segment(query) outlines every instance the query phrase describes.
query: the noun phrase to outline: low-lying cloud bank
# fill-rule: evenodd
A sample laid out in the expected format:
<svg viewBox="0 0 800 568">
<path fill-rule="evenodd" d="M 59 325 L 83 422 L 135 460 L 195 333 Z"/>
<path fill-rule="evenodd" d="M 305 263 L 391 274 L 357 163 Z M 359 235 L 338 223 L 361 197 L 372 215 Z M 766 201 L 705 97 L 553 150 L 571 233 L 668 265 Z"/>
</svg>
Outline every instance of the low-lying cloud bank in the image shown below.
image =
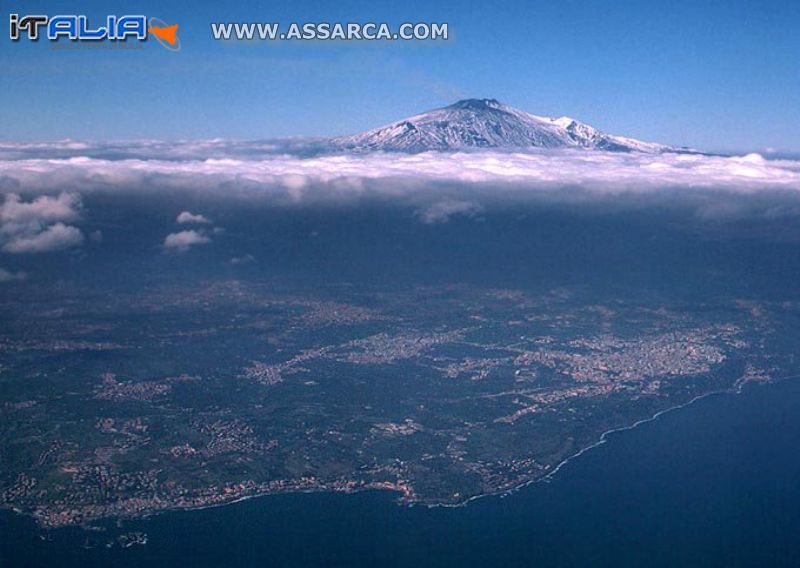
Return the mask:
<svg viewBox="0 0 800 568">
<path fill-rule="evenodd" d="M 173 254 L 225 246 L 230 242 L 219 223 L 236 230 L 236 207 L 255 205 L 296 207 L 322 205 L 399 204 L 401 213 L 431 233 L 462 222 L 485 222 L 502 207 L 524 217 L 526 203 L 583 207 L 601 212 L 634 211 L 647 207 L 659 214 L 674 206 L 678 223 L 735 222 L 743 218 L 760 221 L 753 225 L 777 239 L 800 239 L 795 228 L 800 214 L 800 159 L 767 159 L 757 154 L 734 157 L 702 155 L 623 153 L 577 150 L 434 152 L 415 154 L 330 154 L 289 151 L 288 146 L 220 141 L 173 143 L 143 141 L 131 145 L 67 143 L 20 145 L 0 143 L 0 266 L 27 266 L 23 255 L 71 250 L 104 240 L 98 225 L 116 204 L 155 213 L 160 231 L 140 237 L 165 253 Z M 22 280 L 27 274 L 0 268 L 0 283 Z M 232 266 L 256 261 L 244 250 L 230 258 Z M 118 218 L 105 229 L 113 234 Z"/>
<path fill-rule="evenodd" d="M 194 142 L 188 146 L 176 143 L 171 151 L 163 150 L 161 159 L 78 157 L 57 158 L 29 157 L 0 160 L 0 191 L 6 193 L 75 192 L 145 188 L 160 189 L 181 188 L 196 191 L 224 191 L 231 194 L 264 195 L 297 201 L 309 196 L 327 197 L 378 191 L 389 195 L 430 188 L 434 185 L 453 184 L 533 191 L 573 188 L 604 195 L 650 192 L 665 188 L 722 190 L 748 193 L 766 190 L 787 190 L 800 192 L 800 160 L 768 160 L 757 154 L 735 157 L 669 154 L 629 154 L 579 150 L 508 152 L 491 150 L 453 153 L 329 155 L 310 157 L 259 152 L 257 145 L 247 154 L 240 145 L 229 157 L 200 158 L 202 146 Z M 144 142 L 138 152 L 148 148 Z M 221 155 L 217 147 L 212 154 Z"/>
</svg>

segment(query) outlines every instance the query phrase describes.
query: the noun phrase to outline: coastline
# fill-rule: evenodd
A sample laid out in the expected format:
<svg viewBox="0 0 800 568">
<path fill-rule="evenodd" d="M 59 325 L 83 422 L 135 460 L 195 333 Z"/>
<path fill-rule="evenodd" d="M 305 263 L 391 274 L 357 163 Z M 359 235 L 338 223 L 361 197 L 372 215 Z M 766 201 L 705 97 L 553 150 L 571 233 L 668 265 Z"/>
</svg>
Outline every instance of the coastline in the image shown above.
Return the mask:
<svg viewBox="0 0 800 568">
<path fill-rule="evenodd" d="M 652 422 L 664 415 L 687 407 L 705 398 L 720 395 L 737 395 L 742 393 L 744 387 L 749 381 L 742 383 L 738 381 L 729 387 L 700 394 L 681 404 L 669 407 L 659 411 L 647 418 L 640 419 L 629 425 L 611 429 L 601 433 L 596 442 L 584 447 L 560 461 L 548 472 L 540 476 L 523 482 L 513 487 L 501 491 L 482 493 L 454 503 L 427 503 L 423 501 L 406 501 L 401 498 L 395 500 L 396 505 L 412 507 L 419 506 L 426 508 L 458 508 L 465 507 L 474 501 L 488 497 L 504 497 L 536 483 L 551 481 L 558 472 L 566 465 L 590 450 L 606 443 L 609 436 L 615 433 L 632 430 L 643 424 Z M 41 525 L 35 515 L 21 510 L 15 507 L 4 509 L 10 513 L 32 519 L 40 530 L 54 530 L 66 528 L 79 528 L 85 530 L 98 527 L 95 523 L 110 521 L 120 522 L 145 520 L 154 516 L 172 512 L 187 512 L 218 508 L 258 498 L 280 495 L 336 493 L 348 495 L 373 491 L 401 493 L 400 490 L 387 487 L 365 487 L 348 490 L 341 490 L 318 488 L 260 493 L 233 498 L 229 501 L 196 506 L 172 507 L 128 517 L 105 517 L 78 524 L 48 527 Z M 754 386 L 767 386 L 796 378 L 800 378 L 800 374 L 794 374 L 759 382 Z"/>
<path fill-rule="evenodd" d="M 703 399 L 714 396 L 727 395 L 740 395 L 744 386 L 750 381 L 742 383 L 738 382 L 728 388 L 715 390 L 696 396 L 684 403 L 661 410 L 650 417 L 636 421 L 630 425 L 611 429 L 602 433 L 597 441 L 569 456 L 560 462 L 551 470 L 543 476 L 527 481 L 507 490 L 473 496 L 461 502 L 452 504 L 444 503 L 432 504 L 416 503 L 430 508 L 437 507 L 454 508 L 466 506 L 471 502 L 486 497 L 501 497 L 512 494 L 524 488 L 540 482 L 547 482 L 553 479 L 560 469 L 569 463 L 592 449 L 605 444 L 609 436 L 616 433 L 632 430 L 643 424 L 652 422 L 664 415 L 687 407 Z M 793 379 L 800 378 L 800 373 L 776 378 L 756 384 L 760 386 L 765 386 Z"/>
<path fill-rule="evenodd" d="M 556 464 L 554 468 L 540 477 L 525 482 L 506 490 L 473 496 L 459 503 L 436 503 L 432 504 L 416 503 L 410 503 L 411 505 L 420 504 L 429 508 L 441 507 L 448 508 L 464 507 L 474 501 L 487 497 L 503 497 L 535 484 L 552 480 L 561 468 L 590 450 L 605 444 L 609 435 L 634 429 L 639 426 L 653 421 L 665 414 L 685 408 L 698 401 L 710 396 L 741 393 L 740 389 L 732 388 L 714 391 L 699 395 L 684 403 L 659 411 L 649 418 L 641 419 L 630 425 L 608 430 L 602 433 L 597 441 L 577 451 Z"/>
</svg>

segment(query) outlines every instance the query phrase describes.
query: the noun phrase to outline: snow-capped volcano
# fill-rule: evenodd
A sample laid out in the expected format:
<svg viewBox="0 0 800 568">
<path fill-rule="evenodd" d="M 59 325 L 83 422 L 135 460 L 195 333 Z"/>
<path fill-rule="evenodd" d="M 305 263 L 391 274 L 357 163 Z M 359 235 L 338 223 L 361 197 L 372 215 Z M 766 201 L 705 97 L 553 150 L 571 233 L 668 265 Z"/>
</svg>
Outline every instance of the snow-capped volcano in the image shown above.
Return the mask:
<svg viewBox="0 0 800 568">
<path fill-rule="evenodd" d="M 553 118 L 534 115 L 503 104 L 494 99 L 465 99 L 446 107 L 427 112 L 372 130 L 350 136 L 335 138 L 331 142 L 335 150 L 421 152 L 433 150 L 443 151 L 476 148 L 584 148 L 610 151 L 655 153 L 668 152 L 692 152 L 692 150 L 641 141 L 607 134 L 569 117 Z"/>
</svg>

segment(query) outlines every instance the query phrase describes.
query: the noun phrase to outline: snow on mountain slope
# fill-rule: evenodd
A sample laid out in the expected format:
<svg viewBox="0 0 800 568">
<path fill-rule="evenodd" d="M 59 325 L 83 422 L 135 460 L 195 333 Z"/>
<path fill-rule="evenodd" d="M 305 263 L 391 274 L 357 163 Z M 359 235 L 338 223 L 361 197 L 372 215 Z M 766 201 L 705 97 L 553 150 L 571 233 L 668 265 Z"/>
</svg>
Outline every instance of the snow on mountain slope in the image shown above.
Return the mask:
<svg viewBox="0 0 800 568">
<path fill-rule="evenodd" d="M 459 150 L 473 148 L 584 148 L 610 151 L 655 153 L 668 152 L 695 153 L 689 149 L 661 145 L 608 134 L 568 117 L 552 118 L 534 115 L 503 104 L 493 99 L 465 99 L 446 107 L 423 113 L 364 133 L 332 139 L 330 143 L 333 150 L 414 152 Z"/>
</svg>

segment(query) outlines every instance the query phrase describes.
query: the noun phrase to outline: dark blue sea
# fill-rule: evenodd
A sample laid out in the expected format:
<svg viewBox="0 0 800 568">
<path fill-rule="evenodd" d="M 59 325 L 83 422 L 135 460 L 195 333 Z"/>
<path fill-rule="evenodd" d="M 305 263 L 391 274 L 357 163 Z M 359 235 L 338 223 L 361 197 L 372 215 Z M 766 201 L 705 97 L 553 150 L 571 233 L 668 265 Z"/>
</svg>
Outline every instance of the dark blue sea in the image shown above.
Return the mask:
<svg viewBox="0 0 800 568">
<path fill-rule="evenodd" d="M 800 566 L 800 381 L 792 380 L 772 385 L 749 388 L 741 395 L 713 395 L 634 428 L 610 435 L 607 441 L 564 466 L 552 481 L 529 486 L 508 497 L 487 497 L 460 508 L 398 507 L 390 494 L 376 492 L 353 495 L 312 494 L 265 497 L 215 509 L 165 514 L 124 526 L 124 530 L 145 530 L 150 541 L 144 546 L 83 549 L 86 536 L 78 531 L 55 531 L 43 536 L 29 520 L 5 512 L 0 517 L 0 566 L 190 566 L 194 567 L 289 566 L 481 566 Z"/>
</svg>

